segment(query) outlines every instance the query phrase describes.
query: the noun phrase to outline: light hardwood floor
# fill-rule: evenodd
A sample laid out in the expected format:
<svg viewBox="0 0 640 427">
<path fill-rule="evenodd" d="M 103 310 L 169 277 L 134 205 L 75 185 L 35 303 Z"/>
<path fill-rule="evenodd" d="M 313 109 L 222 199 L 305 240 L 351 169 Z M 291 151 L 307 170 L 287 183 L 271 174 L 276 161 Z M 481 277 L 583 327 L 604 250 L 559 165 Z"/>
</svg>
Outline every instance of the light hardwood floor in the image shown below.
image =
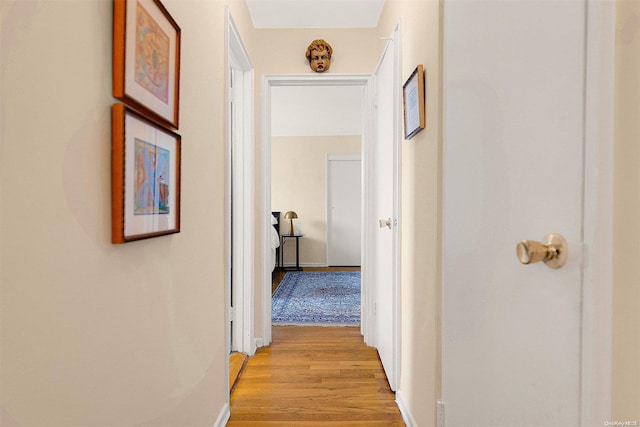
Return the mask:
<svg viewBox="0 0 640 427">
<path fill-rule="evenodd" d="M 392 392 L 389 387 L 376 350 L 365 345 L 358 327 L 316 327 L 278 326 L 273 328 L 273 342 L 269 347 L 259 348 L 255 356 L 249 359 L 231 395 L 231 418 L 226 426 L 364 426 L 394 427 L 404 425 Z"/>
<path fill-rule="evenodd" d="M 230 390 L 232 390 L 242 372 L 246 361 L 246 354 L 242 353 L 232 352 L 229 358 L 230 373 L 229 384 Z M 305 267 L 303 271 L 360 271 L 361 267 L 357 266 L 352 267 Z M 272 279 L 272 294 L 276 289 L 284 278 L 287 271 L 277 270 L 273 272 Z"/>
<path fill-rule="evenodd" d="M 244 353 L 238 352 L 231 352 L 229 359 L 229 387 L 231 393 L 248 359 L 248 355 Z"/>
<path fill-rule="evenodd" d="M 257 353 L 244 366 L 231 395 L 231 419 L 226 426 L 333 426 L 366 426 L 392 427 L 405 425 L 390 390 L 376 350 L 365 345 L 359 328 L 273 326 L 273 341 L 270 347 L 258 349 Z M 304 271 L 359 271 L 360 267 L 343 267 L 311 268 L 305 267 Z M 284 272 L 275 272 L 272 290 L 276 289 L 284 276 Z"/>
</svg>

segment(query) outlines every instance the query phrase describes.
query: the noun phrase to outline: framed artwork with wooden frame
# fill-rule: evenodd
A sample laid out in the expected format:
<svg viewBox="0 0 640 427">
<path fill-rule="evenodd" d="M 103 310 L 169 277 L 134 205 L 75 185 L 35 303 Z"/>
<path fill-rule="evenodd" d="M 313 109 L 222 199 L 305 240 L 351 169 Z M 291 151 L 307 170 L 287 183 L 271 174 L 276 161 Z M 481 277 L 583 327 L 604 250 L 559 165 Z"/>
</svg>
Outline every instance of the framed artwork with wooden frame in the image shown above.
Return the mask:
<svg viewBox="0 0 640 427">
<path fill-rule="evenodd" d="M 425 99 L 424 76 L 424 69 L 422 64 L 419 64 L 410 76 L 403 86 L 404 128 L 406 141 L 410 139 L 425 127 Z"/>
<path fill-rule="evenodd" d="M 122 243 L 180 232 L 181 136 L 157 124 L 122 104 L 114 104 L 112 110 L 112 243 Z"/>
<path fill-rule="evenodd" d="M 180 44 L 182 31 L 159 0 L 113 0 L 113 96 L 138 111 L 172 129 L 178 129 L 179 121 Z"/>
</svg>

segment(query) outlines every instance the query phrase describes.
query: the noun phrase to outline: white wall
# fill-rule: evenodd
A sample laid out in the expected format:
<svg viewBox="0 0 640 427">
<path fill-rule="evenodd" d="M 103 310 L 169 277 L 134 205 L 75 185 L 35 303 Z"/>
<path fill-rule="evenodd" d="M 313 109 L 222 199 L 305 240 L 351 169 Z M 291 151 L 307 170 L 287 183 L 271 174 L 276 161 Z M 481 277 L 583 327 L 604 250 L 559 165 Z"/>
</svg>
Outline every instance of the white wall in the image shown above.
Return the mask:
<svg viewBox="0 0 640 427">
<path fill-rule="evenodd" d="M 362 124 L 363 87 L 355 86 L 283 86 L 272 88 L 271 136 L 297 136 L 362 135 Z"/>
</svg>

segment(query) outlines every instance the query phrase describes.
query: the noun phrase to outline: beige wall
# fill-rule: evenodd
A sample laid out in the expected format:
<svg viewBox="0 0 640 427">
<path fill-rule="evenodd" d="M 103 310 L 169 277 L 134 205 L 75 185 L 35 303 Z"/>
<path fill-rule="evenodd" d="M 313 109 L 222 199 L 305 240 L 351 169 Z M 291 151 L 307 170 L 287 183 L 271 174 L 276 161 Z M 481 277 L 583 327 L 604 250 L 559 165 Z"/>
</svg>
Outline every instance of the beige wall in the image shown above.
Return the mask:
<svg viewBox="0 0 640 427">
<path fill-rule="evenodd" d="M 327 224 L 327 208 L 326 204 L 327 194 L 327 154 L 360 154 L 361 146 L 361 136 L 306 136 L 302 137 L 272 137 L 272 210 L 284 213 L 291 209 L 298 214 L 301 230 L 305 236 L 300 241 L 300 264 L 305 265 L 326 266 Z M 284 263 L 295 263 L 295 252 L 291 249 L 286 249 Z M 287 220 L 283 225 L 285 233 L 290 225 Z"/>
<path fill-rule="evenodd" d="M 108 0 L 28 1 L 1 0 L 0 75 L 2 160 L 1 232 L 1 370 L 2 426 L 94 426 L 173 425 L 212 426 L 228 398 L 226 386 L 224 233 L 221 220 L 225 216 L 224 69 L 224 7 L 222 1 L 172 0 L 162 1 L 182 28 L 180 131 L 183 138 L 182 163 L 182 233 L 121 245 L 110 244 L 110 141 L 112 1 Z M 235 16 L 245 17 L 244 2 L 232 1 Z"/>
<path fill-rule="evenodd" d="M 640 167 L 640 2 L 633 0 L 616 1 L 617 9 L 616 26 L 616 89 L 614 222 L 613 342 L 611 347 L 613 359 L 612 382 L 612 419 L 620 421 L 640 421 L 640 262 Z"/>
<path fill-rule="evenodd" d="M 329 74 L 354 73 L 371 73 L 377 62 L 376 51 L 377 41 L 375 29 L 323 29 L 261 29 L 252 31 L 255 43 L 248 50 L 256 70 L 256 90 L 261 88 L 263 74 L 308 74 L 319 75 L 310 69 L 305 53 L 309 43 L 315 39 L 321 38 L 327 41 L 333 47 L 333 52 Z"/>
<path fill-rule="evenodd" d="M 440 4 L 438 0 L 413 1 L 387 0 L 378 29 L 379 37 L 388 37 L 397 24 L 401 21 L 402 55 L 402 80 L 406 80 L 418 64 L 424 64 L 426 78 L 426 128 L 409 141 L 402 143 L 402 232 L 401 299 L 402 303 L 401 372 L 399 388 L 399 395 L 419 426 L 435 426 L 435 403 L 440 394 L 440 318 L 441 258 L 440 208 L 441 193 L 440 66 Z"/>
</svg>

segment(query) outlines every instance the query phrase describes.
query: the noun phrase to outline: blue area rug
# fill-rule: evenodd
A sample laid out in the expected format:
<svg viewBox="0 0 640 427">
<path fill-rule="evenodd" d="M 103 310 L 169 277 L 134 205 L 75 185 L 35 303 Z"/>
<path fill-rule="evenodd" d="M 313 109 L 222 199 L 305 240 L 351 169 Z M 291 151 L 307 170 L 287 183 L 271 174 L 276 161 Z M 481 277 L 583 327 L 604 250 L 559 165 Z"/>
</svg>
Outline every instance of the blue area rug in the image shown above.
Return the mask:
<svg viewBox="0 0 640 427">
<path fill-rule="evenodd" d="M 272 298 L 272 325 L 296 325 L 345 326 L 352 326 L 360 324 L 360 272 L 287 272 Z"/>
</svg>

